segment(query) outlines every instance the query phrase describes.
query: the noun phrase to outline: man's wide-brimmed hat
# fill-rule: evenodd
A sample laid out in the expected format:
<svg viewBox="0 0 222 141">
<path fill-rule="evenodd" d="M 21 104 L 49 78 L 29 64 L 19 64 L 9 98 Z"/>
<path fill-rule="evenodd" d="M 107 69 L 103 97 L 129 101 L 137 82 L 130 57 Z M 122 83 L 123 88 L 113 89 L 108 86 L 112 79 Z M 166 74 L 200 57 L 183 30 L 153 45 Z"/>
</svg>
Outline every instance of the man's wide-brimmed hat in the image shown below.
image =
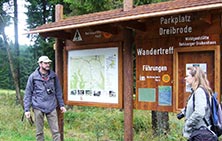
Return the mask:
<svg viewBox="0 0 222 141">
<path fill-rule="evenodd" d="M 48 63 L 53 62 L 46 56 L 41 56 L 40 58 L 39 56 L 38 63 L 43 62 Z"/>
</svg>

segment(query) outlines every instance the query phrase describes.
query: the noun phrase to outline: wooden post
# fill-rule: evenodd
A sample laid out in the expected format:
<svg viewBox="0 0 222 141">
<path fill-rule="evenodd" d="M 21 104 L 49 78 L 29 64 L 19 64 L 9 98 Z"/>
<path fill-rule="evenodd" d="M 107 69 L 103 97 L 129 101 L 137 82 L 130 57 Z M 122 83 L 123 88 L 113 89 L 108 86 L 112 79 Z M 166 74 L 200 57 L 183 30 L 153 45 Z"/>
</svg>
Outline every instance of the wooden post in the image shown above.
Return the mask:
<svg viewBox="0 0 222 141">
<path fill-rule="evenodd" d="M 56 22 L 62 20 L 63 18 L 63 6 L 61 4 L 57 4 L 56 6 L 55 13 L 55 18 Z"/>
<path fill-rule="evenodd" d="M 55 68 L 56 74 L 57 74 L 63 89 L 63 41 L 60 39 L 56 39 L 55 46 Z M 64 134 L 63 130 L 64 124 L 64 117 L 63 112 L 62 114 L 60 110 L 58 106 L 57 111 L 58 117 L 58 121 L 61 137 L 61 141 L 64 141 Z M 55 15 L 56 21 L 62 20 L 63 16 L 63 6 L 59 4 L 57 5 L 56 6 Z"/>
<path fill-rule="evenodd" d="M 124 85 L 123 84 L 124 89 L 124 141 L 133 141 L 133 58 L 132 54 L 133 36 L 132 31 L 128 29 L 124 29 L 124 35 L 123 54 L 123 71 L 124 77 L 123 75 L 124 81 L 123 79 Z"/>
<path fill-rule="evenodd" d="M 123 9 L 124 11 L 128 11 L 132 10 L 133 6 L 133 0 L 124 0 Z"/>
<path fill-rule="evenodd" d="M 57 39 L 56 40 L 55 46 L 56 48 L 55 52 L 56 64 L 56 74 L 57 74 L 60 81 L 60 83 L 62 87 L 62 89 L 64 88 L 63 85 L 63 46 L 64 46 L 61 40 Z M 63 131 L 64 123 L 64 115 L 65 114 L 61 113 L 61 111 L 59 107 L 57 107 L 58 121 L 59 128 L 61 136 L 61 141 L 65 140 L 64 139 L 64 131 L 63 133 L 64 129 Z"/>
</svg>

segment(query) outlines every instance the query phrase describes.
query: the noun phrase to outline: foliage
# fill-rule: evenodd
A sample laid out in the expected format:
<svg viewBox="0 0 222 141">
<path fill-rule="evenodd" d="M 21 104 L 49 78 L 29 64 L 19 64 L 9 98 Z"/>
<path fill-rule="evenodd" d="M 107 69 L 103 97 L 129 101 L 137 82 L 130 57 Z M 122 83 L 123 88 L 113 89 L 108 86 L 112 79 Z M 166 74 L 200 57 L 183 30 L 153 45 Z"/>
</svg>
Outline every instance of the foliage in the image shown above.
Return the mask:
<svg viewBox="0 0 222 141">
<path fill-rule="evenodd" d="M 0 3 L 0 50 L 3 46 L 4 48 L 4 40 L 2 35 L 5 28 L 7 26 L 10 24 L 11 16 L 10 17 L 11 12 L 11 8 L 12 10 L 10 0 L 1 0 Z"/>
<path fill-rule="evenodd" d="M 27 0 L 25 1 L 31 3 L 27 5 L 26 6 L 28 10 L 28 12 L 26 13 L 28 17 L 27 22 L 28 23 L 28 27 L 29 29 L 37 27 L 37 26 L 45 24 L 53 21 L 54 15 L 53 17 L 54 13 L 52 13 L 53 9 L 53 5 L 48 2 L 45 0 Z"/>
<path fill-rule="evenodd" d="M 69 14 L 70 16 L 75 15 L 80 15 L 97 12 L 109 10 L 113 9 L 122 8 L 123 6 L 123 0 L 89 0 L 64 0 L 64 2 L 70 4 L 70 6 L 69 7 L 72 12 Z M 134 0 L 134 4 L 135 6 L 154 3 L 168 1 L 170 0 Z"/>
<path fill-rule="evenodd" d="M 36 28 L 38 26 L 55 21 L 55 2 L 54 4 L 53 0 L 47 1 L 49 0 L 26 0 L 26 1 L 28 4 L 26 6 L 28 10 L 26 13 L 27 17 L 28 15 L 27 24 L 27 28 L 30 29 Z M 50 38 L 46 38 L 35 34 L 30 34 L 32 35 L 28 35 L 32 40 L 34 43 L 33 47 L 32 45 L 32 51 L 35 59 L 36 61 L 38 57 L 42 55 L 46 55 L 52 58 L 54 58 L 54 51 L 53 49 L 54 39 Z"/>
<path fill-rule="evenodd" d="M 124 137 L 124 112 L 118 109 L 87 107 L 74 106 L 69 109 L 64 115 L 64 141 L 104 141 L 123 141 Z M 15 103 L 14 91 L 0 89 L 0 111 L 1 109 L 0 117 L 2 117 L 0 121 L 0 141 L 31 141 L 35 140 L 35 126 L 30 126 L 29 122 L 25 119 L 21 121 L 23 111 L 21 106 Z M 150 141 L 148 140 L 157 141 L 163 140 L 166 141 L 186 141 L 181 135 L 183 121 L 176 119 L 176 114 L 170 112 L 170 132 L 163 135 L 157 137 L 153 135 L 152 131 L 151 120 L 151 115 L 150 111 L 140 110 L 134 110 L 133 120 L 134 136 L 134 141 Z M 45 125 L 44 132 L 45 130 L 46 141 L 51 141 L 51 134 L 47 123 L 45 119 Z"/>
<path fill-rule="evenodd" d="M 134 0 L 134 5 L 137 5 L 135 6 L 140 5 L 148 4 L 155 3 L 168 1 L 170 0 Z"/>
<path fill-rule="evenodd" d="M 13 85 L 12 77 L 9 65 L 9 62 L 7 57 L 6 48 L 2 48 L 4 47 L 0 48 L 0 57 L 1 55 L 0 60 L 0 83 L 1 81 L 0 86 L 0 88 L 6 88 L 10 89 L 14 88 Z"/>
<path fill-rule="evenodd" d="M 63 1 L 70 4 L 69 8 L 73 11 L 68 15 L 81 15 L 91 13 L 97 12 L 104 11 L 112 9 L 114 9 L 122 7 L 122 0 L 114 0 L 116 1 L 110 0 L 79 0 L 65 0 Z"/>
<path fill-rule="evenodd" d="M 70 13 L 70 11 L 67 4 L 62 1 L 64 0 L 24 0 L 28 3 L 26 6 L 28 10 L 26 13 L 27 17 L 28 17 L 27 22 L 27 28 L 29 29 L 33 29 L 37 27 L 38 26 L 52 22 L 56 21 L 55 20 L 55 6 L 56 4 L 60 4 L 64 5 L 64 14 L 69 13 Z M 50 57 L 54 63 L 55 54 L 53 49 L 53 45 L 55 42 L 53 38 L 45 37 L 40 36 L 36 34 L 32 34 L 28 35 L 34 43 L 32 46 L 31 51 L 33 54 L 36 61 L 38 57 L 42 55 L 46 55 Z M 54 65 L 53 63 L 53 67 L 54 69 Z"/>
<path fill-rule="evenodd" d="M 26 83 L 30 74 L 34 71 L 37 67 L 38 66 L 37 61 L 34 56 L 32 49 L 32 47 L 30 47 L 23 45 L 22 47 L 21 45 L 20 52 L 19 60 L 20 64 L 20 85 L 21 89 L 25 89 Z"/>
<path fill-rule="evenodd" d="M 11 7 L 10 0 L 1 0 L 0 3 L 0 32 L 1 34 L 4 29 L 6 25 L 7 27 L 10 23 L 10 20 L 11 16 L 10 16 L 8 11 L 11 11 Z"/>
<path fill-rule="evenodd" d="M 20 63 L 20 86 L 23 90 L 24 89 L 27 81 L 28 77 L 32 71 L 34 71 L 37 66 L 37 63 L 33 63 L 33 62 L 37 62 L 37 60 L 35 60 L 32 50 L 32 48 L 24 45 L 20 47 L 20 55 L 17 61 L 21 62 Z M 6 54 L 6 48 L 0 48 L 0 77 L 0 88 L 10 89 L 14 89 L 14 85 L 12 79 L 12 77 L 9 65 L 8 58 Z M 11 46 L 11 53 L 14 54 L 13 48 Z"/>
</svg>

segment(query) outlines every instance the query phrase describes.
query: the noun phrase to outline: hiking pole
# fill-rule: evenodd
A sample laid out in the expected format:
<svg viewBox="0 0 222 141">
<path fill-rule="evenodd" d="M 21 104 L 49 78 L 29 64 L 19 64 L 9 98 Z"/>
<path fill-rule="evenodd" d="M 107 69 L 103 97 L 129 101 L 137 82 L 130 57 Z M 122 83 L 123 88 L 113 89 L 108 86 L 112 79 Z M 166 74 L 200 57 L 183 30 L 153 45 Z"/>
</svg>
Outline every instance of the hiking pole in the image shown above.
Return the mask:
<svg viewBox="0 0 222 141">
<path fill-rule="evenodd" d="M 30 118 L 27 118 L 30 125 L 32 126 L 34 123 L 34 122 L 31 115 L 30 114 Z M 23 122 L 25 114 L 25 112 L 23 112 L 21 120 Z"/>
</svg>

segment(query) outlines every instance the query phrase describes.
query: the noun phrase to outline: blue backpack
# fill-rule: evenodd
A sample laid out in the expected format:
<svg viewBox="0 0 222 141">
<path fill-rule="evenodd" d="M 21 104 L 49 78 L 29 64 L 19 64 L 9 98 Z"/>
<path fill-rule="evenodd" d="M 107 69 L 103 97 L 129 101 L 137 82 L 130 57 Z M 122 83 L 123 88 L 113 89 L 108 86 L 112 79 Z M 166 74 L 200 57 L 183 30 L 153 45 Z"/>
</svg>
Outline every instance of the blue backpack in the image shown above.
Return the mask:
<svg viewBox="0 0 222 141">
<path fill-rule="evenodd" d="M 212 104 L 211 102 L 211 106 L 209 100 L 209 97 L 208 99 L 208 105 L 210 105 L 211 107 L 211 121 L 212 123 L 211 130 L 214 131 L 215 134 L 219 137 L 222 133 L 222 115 L 221 104 L 218 102 L 217 97 L 217 93 L 214 93 L 211 98 Z"/>
<path fill-rule="evenodd" d="M 217 93 L 214 93 L 211 98 L 211 102 L 213 103 L 210 104 L 209 96 L 207 91 L 203 88 L 201 88 L 205 91 L 207 102 L 207 103 L 210 108 L 211 113 L 210 118 L 211 123 L 209 124 L 204 117 L 204 121 L 208 127 L 209 126 L 211 125 L 211 129 L 218 137 L 222 135 L 222 113 L 221 104 L 218 102 L 217 97 Z M 193 96 L 193 105 L 195 102 L 195 96 Z M 192 106 L 195 107 L 195 105 Z"/>
</svg>

